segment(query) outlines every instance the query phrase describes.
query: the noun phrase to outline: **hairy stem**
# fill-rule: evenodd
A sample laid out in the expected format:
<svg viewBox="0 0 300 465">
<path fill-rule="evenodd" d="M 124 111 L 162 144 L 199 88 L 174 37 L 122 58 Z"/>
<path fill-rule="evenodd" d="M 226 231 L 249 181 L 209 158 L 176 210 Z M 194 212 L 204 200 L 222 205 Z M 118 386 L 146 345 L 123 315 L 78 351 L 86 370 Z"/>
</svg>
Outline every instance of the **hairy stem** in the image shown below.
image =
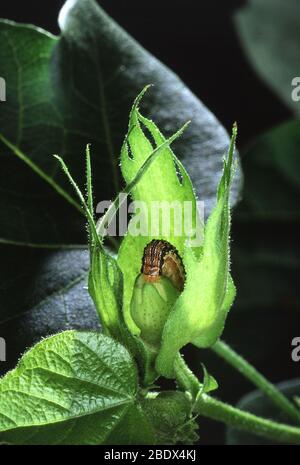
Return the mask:
<svg viewBox="0 0 300 465">
<path fill-rule="evenodd" d="M 179 352 L 175 360 L 174 367 L 176 380 L 178 385 L 182 390 L 190 392 L 190 393 L 195 400 L 201 388 L 201 385 L 196 377 L 186 364 L 181 354 Z"/>
<path fill-rule="evenodd" d="M 247 361 L 224 342 L 220 340 L 212 347 L 213 351 L 225 360 L 256 386 L 280 409 L 284 412 L 294 421 L 300 424 L 300 412 L 287 397 L 286 397 L 270 382 L 261 374 Z"/>
<path fill-rule="evenodd" d="M 255 415 L 241 410 L 211 397 L 205 394 L 203 394 L 196 403 L 195 407 L 195 411 L 201 415 L 240 429 L 269 439 L 278 441 L 280 443 L 300 444 L 300 428 L 295 427 L 279 423 L 259 417 Z"/>
</svg>

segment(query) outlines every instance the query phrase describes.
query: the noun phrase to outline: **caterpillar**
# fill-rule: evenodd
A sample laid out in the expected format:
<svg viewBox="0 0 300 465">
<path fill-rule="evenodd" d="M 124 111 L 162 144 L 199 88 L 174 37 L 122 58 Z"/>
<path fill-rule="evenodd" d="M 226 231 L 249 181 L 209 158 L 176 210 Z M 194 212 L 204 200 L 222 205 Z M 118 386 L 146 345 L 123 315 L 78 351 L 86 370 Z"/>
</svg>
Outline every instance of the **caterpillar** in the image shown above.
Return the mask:
<svg viewBox="0 0 300 465">
<path fill-rule="evenodd" d="M 145 280 L 149 282 L 155 282 L 159 280 L 161 276 L 167 277 L 178 290 L 182 291 L 184 286 L 185 278 L 185 270 L 181 259 L 175 247 L 165 240 L 152 240 L 144 249 L 141 272 L 143 275 Z"/>
</svg>

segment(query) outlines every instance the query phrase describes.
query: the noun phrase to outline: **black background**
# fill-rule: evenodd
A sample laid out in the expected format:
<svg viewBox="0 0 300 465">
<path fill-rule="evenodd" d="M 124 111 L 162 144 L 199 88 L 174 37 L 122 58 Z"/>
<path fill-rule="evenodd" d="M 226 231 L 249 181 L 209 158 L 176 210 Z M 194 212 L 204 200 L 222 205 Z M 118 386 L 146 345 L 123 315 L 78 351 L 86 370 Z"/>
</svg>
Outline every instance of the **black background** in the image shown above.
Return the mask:
<svg viewBox="0 0 300 465">
<path fill-rule="evenodd" d="M 147 49 L 179 75 L 191 89 L 208 107 L 230 132 L 233 121 L 238 121 L 239 131 L 239 147 L 241 151 L 257 135 L 291 117 L 291 113 L 258 77 L 248 62 L 238 40 L 233 21 L 233 12 L 247 2 L 240 0 L 211 0 L 207 2 L 191 0 L 153 0 L 149 2 L 138 0 L 101 0 L 101 4 L 107 12 Z M 64 0 L 38 1 L 10 1 L 1 2 L 0 17 L 22 22 L 35 24 L 55 34 L 59 33 L 57 22 L 58 13 Z M 285 352 L 280 349 L 273 360 L 270 356 L 260 368 L 273 382 L 295 376 L 300 372 L 297 364 L 291 362 L 289 355 L 291 337 L 297 334 L 287 333 L 284 342 Z M 201 429 L 201 443 L 218 443 L 222 436 L 222 428 L 214 423 L 205 420 Z M 238 389 L 232 388 L 230 379 L 226 379 L 227 387 L 225 397 L 230 401 L 237 401 L 236 392 L 242 394 L 252 389 L 250 384 L 241 379 Z M 233 222 L 233 241 L 237 241 L 240 236 L 247 236 L 247 230 Z M 266 238 L 275 237 L 275 232 L 267 226 L 265 230 Z M 192 360 L 195 368 L 199 361 Z"/>
</svg>

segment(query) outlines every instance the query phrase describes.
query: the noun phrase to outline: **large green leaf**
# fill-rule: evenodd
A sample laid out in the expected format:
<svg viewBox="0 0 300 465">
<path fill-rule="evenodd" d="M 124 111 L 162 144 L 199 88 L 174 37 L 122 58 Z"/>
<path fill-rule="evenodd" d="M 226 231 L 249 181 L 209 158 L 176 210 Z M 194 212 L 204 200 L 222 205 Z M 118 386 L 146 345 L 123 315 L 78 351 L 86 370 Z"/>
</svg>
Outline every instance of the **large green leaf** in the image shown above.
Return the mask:
<svg viewBox="0 0 300 465">
<path fill-rule="evenodd" d="M 154 442 L 153 431 L 137 400 L 137 373 L 131 357 L 124 347 L 107 337 L 95 332 L 83 332 L 67 331 L 42 341 L 24 355 L 16 369 L 7 374 L 0 382 L 0 442 L 20 444 L 150 444 Z"/>
<path fill-rule="evenodd" d="M 50 179 L 55 176 L 56 167 L 51 154 L 63 151 L 65 131 L 61 113 L 54 100 L 54 88 L 51 82 L 50 65 L 53 48 L 57 41 L 52 35 L 30 26 L 23 26 L 1 20 L 0 27 L 1 32 L 0 57 L 1 69 L 5 70 L 5 77 L 7 84 L 7 101 L 0 107 L 0 132 L 8 141 L 24 151 L 30 159 L 49 175 Z M 84 236 L 81 231 L 83 222 L 74 207 L 65 202 L 34 173 L 13 156 L 10 148 L 0 141 L 1 170 L 0 185 L 2 193 L 0 203 L 1 218 L 0 241 L 25 244 L 68 244 L 73 241 L 82 243 Z"/>
<path fill-rule="evenodd" d="M 292 100 L 292 80 L 299 75 L 300 18 L 300 4 L 298 0 L 250 0 L 247 5 L 243 6 L 237 13 L 235 18 L 238 31 L 244 48 L 250 60 L 254 67 L 260 75 L 269 85 L 294 112 L 299 115 L 300 111 L 300 107 L 299 102 Z"/>
<path fill-rule="evenodd" d="M 173 132 L 187 120 L 192 119 L 193 123 L 177 146 L 177 150 L 191 175 L 199 197 L 206 201 L 206 212 L 211 209 L 219 174 L 222 168 L 221 158 L 228 143 L 228 137 L 224 129 L 210 112 L 186 87 L 179 78 L 147 52 L 112 20 L 93 0 L 66 1 L 58 21 L 62 31 L 60 38 L 55 37 L 40 29 L 4 21 L 0 23 L 2 40 L 0 46 L 0 66 L 4 71 L 7 84 L 7 101 L 1 105 L 0 112 L 1 133 L 6 139 L 1 142 L 1 234 L 1 241 L 38 244 L 59 244 L 84 242 L 83 221 L 78 211 L 56 192 L 19 160 L 13 158 L 12 152 L 18 152 L 19 157 L 27 156 L 30 164 L 35 163 L 35 171 L 41 170 L 58 191 L 60 186 L 68 193 L 70 188 L 64 179 L 57 171 L 57 164 L 52 158 L 52 153 L 59 153 L 66 161 L 75 178 L 83 183 L 83 157 L 86 143 L 91 142 L 94 162 L 96 200 L 110 199 L 120 187 L 120 177 L 118 171 L 118 157 L 126 129 L 128 113 L 134 98 L 146 84 L 152 83 L 157 86 L 145 100 L 147 113 L 154 116 L 162 128 L 168 132 Z"/>
</svg>

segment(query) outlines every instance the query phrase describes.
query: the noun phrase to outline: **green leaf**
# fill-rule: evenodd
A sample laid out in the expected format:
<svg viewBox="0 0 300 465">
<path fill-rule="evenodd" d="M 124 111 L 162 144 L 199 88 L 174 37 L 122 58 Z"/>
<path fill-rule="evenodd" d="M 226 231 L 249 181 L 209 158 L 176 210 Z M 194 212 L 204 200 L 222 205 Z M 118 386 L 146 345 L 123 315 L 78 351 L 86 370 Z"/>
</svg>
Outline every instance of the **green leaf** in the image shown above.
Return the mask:
<svg viewBox="0 0 300 465">
<path fill-rule="evenodd" d="M 204 364 L 201 364 L 202 366 L 203 371 L 204 375 L 202 388 L 200 394 L 205 393 L 207 393 L 217 389 L 218 388 L 218 384 L 214 377 L 210 374 L 208 372 Z"/>
<path fill-rule="evenodd" d="M 186 395 L 181 392 L 171 391 L 165 391 L 152 398 L 145 399 L 142 403 L 143 410 L 149 419 L 155 431 L 156 439 L 156 444 L 168 445 L 183 444 L 193 444 L 197 441 L 198 437 L 196 432 L 197 428 L 197 424 L 191 413 L 191 402 Z"/>
<path fill-rule="evenodd" d="M 284 423 L 290 424 L 290 419 L 285 416 L 282 412 L 278 411 L 272 402 L 259 391 L 254 391 L 245 396 L 238 402 L 237 407 L 263 417 L 272 419 Z M 234 445 L 278 445 L 278 442 L 267 440 L 252 434 L 241 431 L 234 428 L 227 428 L 227 444 Z M 300 394 L 300 379 L 294 379 L 278 384 L 278 388 L 288 397 L 292 399 L 294 395 Z"/>
<path fill-rule="evenodd" d="M 223 330 L 227 314 L 235 296 L 235 288 L 229 273 L 229 247 L 230 217 L 229 196 L 233 169 L 232 165 L 236 134 L 236 127 L 234 127 L 228 158 L 224 162 L 224 171 L 218 187 L 217 203 L 205 226 L 204 234 L 203 251 L 198 259 L 191 247 L 185 247 L 183 259 L 186 272 L 186 280 L 184 289 L 171 312 L 164 328 L 161 348 L 156 363 L 157 371 L 167 377 L 174 377 L 174 362 L 177 352 L 184 346 L 190 342 L 201 348 L 209 347 L 219 338 Z"/>
<path fill-rule="evenodd" d="M 11 243 L 53 245 L 83 242 L 82 226 L 83 222 L 73 206 L 61 199 L 59 195 L 26 166 L 12 155 L 13 151 L 18 153 L 18 157 L 24 159 L 28 155 L 29 162 L 48 175 L 50 182 L 54 182 L 56 168 L 51 158 L 52 153 L 63 150 L 65 131 L 60 111 L 54 103 L 54 89 L 51 80 L 49 65 L 57 39 L 50 34 L 30 26 L 17 25 L 7 21 L 0 21 L 1 34 L 0 57 L 1 69 L 5 70 L 5 78 L 7 85 L 7 101 L 1 106 L 0 115 L 1 132 L 0 143 L 1 167 L 0 185 L 3 192 L 1 197 L 0 208 L 2 218 L 1 235 L 0 240 L 4 243 Z M 67 223 L 63 218 L 68 218 Z M 3 141 L 8 141 L 8 145 Z"/>
<path fill-rule="evenodd" d="M 300 17 L 300 5 L 298 0 L 250 0 L 246 5 L 239 9 L 235 17 L 237 29 L 245 51 L 250 61 L 257 72 L 272 89 L 276 92 L 286 105 L 299 115 L 300 111 L 300 107 L 299 102 L 292 100 L 292 79 L 299 76 Z"/>
<path fill-rule="evenodd" d="M 0 442 L 19 444 L 152 444 L 154 440 L 152 429 L 137 400 L 137 373 L 131 357 L 124 347 L 111 339 L 98 333 L 67 331 L 42 341 L 24 355 L 16 369 L 7 374 L 0 382 Z"/>
<path fill-rule="evenodd" d="M 1 133 L 9 143 L 0 143 L 1 169 L 0 184 L 2 192 L 0 206 L 2 225 L 0 238 L 3 242 L 45 245 L 53 245 L 85 242 L 83 219 L 76 208 L 67 201 L 66 196 L 72 196 L 69 185 L 59 171 L 51 154 L 57 153 L 62 157 L 83 190 L 83 158 L 86 144 L 91 143 L 91 151 L 94 158 L 95 188 L 94 197 L 96 201 L 112 198 L 120 188 L 120 177 L 118 172 L 119 154 L 127 124 L 128 111 L 134 98 L 146 84 L 152 83 L 157 86 L 145 102 L 148 113 L 154 115 L 161 126 L 171 132 L 193 117 L 193 125 L 178 144 L 178 152 L 191 174 L 197 191 L 201 199 L 205 199 L 208 212 L 215 192 L 217 176 L 221 169 L 220 157 L 228 142 L 227 134 L 217 120 L 174 74 L 147 52 L 122 29 L 92 0 L 67 1 L 59 17 L 62 33 L 58 38 L 36 27 L 1 21 L 0 67 L 4 70 L 7 84 L 7 100 L 0 108 Z M 42 180 L 17 158 L 12 153 L 26 160 L 43 178 Z M 64 190 L 62 199 L 57 187 Z"/>
</svg>

